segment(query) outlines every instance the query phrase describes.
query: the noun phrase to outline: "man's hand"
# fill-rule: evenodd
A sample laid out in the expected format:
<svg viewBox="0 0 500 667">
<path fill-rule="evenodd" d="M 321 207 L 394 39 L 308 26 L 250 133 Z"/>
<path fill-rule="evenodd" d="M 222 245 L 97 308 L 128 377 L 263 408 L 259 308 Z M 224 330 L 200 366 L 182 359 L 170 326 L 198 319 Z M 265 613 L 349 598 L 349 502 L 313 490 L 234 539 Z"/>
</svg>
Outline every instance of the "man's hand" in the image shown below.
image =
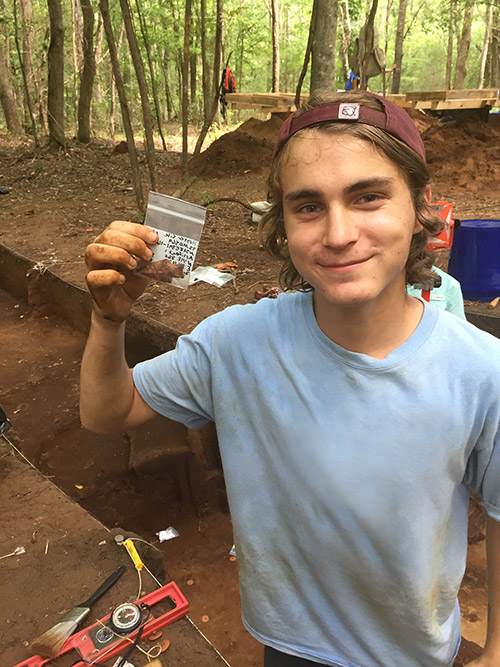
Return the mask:
<svg viewBox="0 0 500 667">
<path fill-rule="evenodd" d="M 86 249 L 85 258 L 87 269 L 86 281 L 95 304 L 97 314 L 116 323 L 121 323 L 126 319 L 134 302 L 142 294 L 148 283 L 148 279 L 134 272 L 138 259 L 148 261 L 153 255 L 148 245 L 156 243 L 158 239 L 156 232 L 142 225 L 123 221 L 114 221 Z"/>
</svg>

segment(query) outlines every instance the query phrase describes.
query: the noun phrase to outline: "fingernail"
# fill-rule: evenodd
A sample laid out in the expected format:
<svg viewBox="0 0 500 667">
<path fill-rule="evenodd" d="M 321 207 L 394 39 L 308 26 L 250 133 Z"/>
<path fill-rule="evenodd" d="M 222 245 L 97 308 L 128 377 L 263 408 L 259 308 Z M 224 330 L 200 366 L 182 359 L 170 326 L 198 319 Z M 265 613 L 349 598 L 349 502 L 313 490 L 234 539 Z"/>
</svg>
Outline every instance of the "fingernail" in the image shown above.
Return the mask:
<svg viewBox="0 0 500 667">
<path fill-rule="evenodd" d="M 148 236 L 148 238 L 149 242 L 154 243 L 156 243 L 158 239 L 158 236 L 156 232 L 151 232 Z"/>
<path fill-rule="evenodd" d="M 124 284 L 125 280 L 125 276 L 121 275 L 119 277 L 119 284 Z"/>
<path fill-rule="evenodd" d="M 131 258 L 129 262 L 129 267 L 133 269 L 137 266 L 137 261 L 133 258 Z"/>
<path fill-rule="evenodd" d="M 147 247 L 146 254 L 147 259 L 151 258 L 153 256 L 153 252 L 148 248 Z"/>
</svg>

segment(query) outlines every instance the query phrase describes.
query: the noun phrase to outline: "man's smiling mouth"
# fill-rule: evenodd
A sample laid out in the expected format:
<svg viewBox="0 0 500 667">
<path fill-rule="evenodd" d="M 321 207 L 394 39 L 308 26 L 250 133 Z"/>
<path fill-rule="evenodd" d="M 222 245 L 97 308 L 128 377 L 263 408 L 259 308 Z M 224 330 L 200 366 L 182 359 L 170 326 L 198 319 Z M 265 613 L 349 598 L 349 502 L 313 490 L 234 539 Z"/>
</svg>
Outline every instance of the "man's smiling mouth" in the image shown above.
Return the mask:
<svg viewBox="0 0 500 667">
<path fill-rule="evenodd" d="M 355 268 L 368 261 L 371 258 L 369 257 L 361 259 L 351 260 L 347 262 L 317 262 L 319 266 L 325 269 L 330 270 L 347 270 L 351 268 Z"/>
</svg>

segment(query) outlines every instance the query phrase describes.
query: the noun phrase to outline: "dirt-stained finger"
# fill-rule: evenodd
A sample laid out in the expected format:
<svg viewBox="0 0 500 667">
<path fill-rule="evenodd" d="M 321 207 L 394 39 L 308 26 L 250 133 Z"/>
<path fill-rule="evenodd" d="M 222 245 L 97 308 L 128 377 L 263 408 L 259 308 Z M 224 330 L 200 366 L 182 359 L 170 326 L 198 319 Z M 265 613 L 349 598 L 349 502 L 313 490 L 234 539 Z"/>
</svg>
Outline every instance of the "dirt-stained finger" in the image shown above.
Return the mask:
<svg viewBox="0 0 500 667">
<path fill-rule="evenodd" d="M 142 240 L 145 244 L 154 244 L 158 239 L 157 233 L 153 230 L 141 224 L 125 221 L 118 220 L 111 223 L 96 238 L 96 242 L 102 243 L 102 237 L 108 235 L 108 232 L 116 232 L 123 233 Z"/>
<path fill-rule="evenodd" d="M 122 285 L 126 279 L 125 275 L 114 269 L 106 269 L 102 270 L 95 270 L 89 271 L 86 277 L 87 284 L 91 287 L 96 289 L 103 288 L 108 288 L 117 285 Z"/>
<path fill-rule="evenodd" d="M 104 231 L 100 233 L 89 247 L 89 257 L 99 258 L 101 263 L 106 254 L 104 247 L 113 247 L 120 248 L 133 255 L 147 261 L 151 258 L 152 253 L 148 245 L 152 245 L 156 243 L 158 239 L 157 233 L 149 228 L 139 224 L 123 221 L 113 221 Z M 120 263 L 124 267 L 127 263 L 127 261 L 121 258 Z"/>
<path fill-rule="evenodd" d="M 137 264 L 137 260 L 133 257 L 129 251 L 120 247 L 98 243 L 88 245 L 85 251 L 85 262 L 89 271 L 95 270 L 101 268 L 117 268 L 123 270 L 127 269 L 132 270 L 136 268 Z"/>
<path fill-rule="evenodd" d="M 98 237 L 94 243 L 90 245 L 90 252 L 101 257 L 106 253 L 105 249 L 110 247 L 119 248 L 126 251 L 130 254 L 148 261 L 152 255 L 152 251 L 143 240 L 135 236 L 123 232 L 111 230 L 107 230 Z"/>
</svg>

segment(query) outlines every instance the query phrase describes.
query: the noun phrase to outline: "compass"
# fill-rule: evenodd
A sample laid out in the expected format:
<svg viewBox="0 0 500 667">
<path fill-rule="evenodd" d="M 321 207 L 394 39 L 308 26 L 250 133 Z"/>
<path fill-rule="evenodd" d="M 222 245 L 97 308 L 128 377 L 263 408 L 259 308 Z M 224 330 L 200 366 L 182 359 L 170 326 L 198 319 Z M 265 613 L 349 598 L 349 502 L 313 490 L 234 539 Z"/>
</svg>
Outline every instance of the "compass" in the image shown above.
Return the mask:
<svg viewBox="0 0 500 667">
<path fill-rule="evenodd" d="M 109 620 L 109 624 L 113 631 L 119 634 L 124 635 L 134 631 L 141 625 L 143 613 L 139 606 L 133 603 L 126 602 L 115 608 Z"/>
</svg>

